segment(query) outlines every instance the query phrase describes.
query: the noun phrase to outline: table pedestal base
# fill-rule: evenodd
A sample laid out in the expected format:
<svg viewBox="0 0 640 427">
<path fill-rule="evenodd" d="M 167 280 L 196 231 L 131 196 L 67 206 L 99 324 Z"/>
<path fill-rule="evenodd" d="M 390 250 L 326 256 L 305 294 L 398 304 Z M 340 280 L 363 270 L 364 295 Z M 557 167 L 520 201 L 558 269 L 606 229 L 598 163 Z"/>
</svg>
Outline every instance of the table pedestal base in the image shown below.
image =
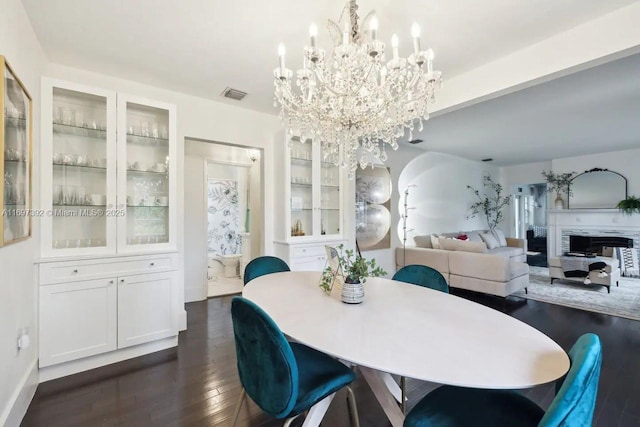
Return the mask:
<svg viewBox="0 0 640 427">
<path fill-rule="evenodd" d="M 400 388 L 393 379 L 390 374 L 382 372 L 369 368 L 360 366 L 358 368 L 369 385 L 375 396 L 393 427 L 402 427 L 405 417 L 398 405 L 402 398 Z"/>
</svg>

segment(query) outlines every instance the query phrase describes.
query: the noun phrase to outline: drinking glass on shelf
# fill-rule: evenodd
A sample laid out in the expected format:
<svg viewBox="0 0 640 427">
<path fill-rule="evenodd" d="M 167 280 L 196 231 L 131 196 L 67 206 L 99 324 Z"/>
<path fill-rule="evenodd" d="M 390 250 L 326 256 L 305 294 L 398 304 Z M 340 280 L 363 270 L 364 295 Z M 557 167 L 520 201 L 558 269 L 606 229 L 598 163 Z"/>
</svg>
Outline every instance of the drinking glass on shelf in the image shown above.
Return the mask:
<svg viewBox="0 0 640 427">
<path fill-rule="evenodd" d="M 141 135 L 144 137 L 149 137 L 150 133 L 149 132 L 149 123 L 147 122 L 142 122 L 141 125 Z"/>
<path fill-rule="evenodd" d="M 52 199 L 52 203 L 53 205 L 57 205 L 64 204 L 63 186 L 61 185 L 55 185 L 54 188 Z"/>
</svg>

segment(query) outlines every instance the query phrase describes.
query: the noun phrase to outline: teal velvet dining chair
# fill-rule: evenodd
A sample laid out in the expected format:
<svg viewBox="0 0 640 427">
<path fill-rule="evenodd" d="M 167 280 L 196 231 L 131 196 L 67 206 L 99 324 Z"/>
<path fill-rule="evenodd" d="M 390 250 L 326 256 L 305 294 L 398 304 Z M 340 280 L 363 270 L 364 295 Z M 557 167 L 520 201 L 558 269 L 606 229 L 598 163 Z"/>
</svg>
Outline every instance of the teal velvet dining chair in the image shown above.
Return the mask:
<svg viewBox="0 0 640 427">
<path fill-rule="evenodd" d="M 447 386 L 440 387 L 428 394 L 410 411 L 404 422 L 404 427 L 482 427 L 489 426 L 554 427 L 591 426 L 596 400 L 602 357 L 601 342 L 596 334 L 585 334 L 579 338 L 569 352 L 571 367 L 565 378 L 556 383 L 557 394 L 546 412 L 536 404 L 518 392 L 505 390 L 486 390 Z"/>
<path fill-rule="evenodd" d="M 290 271 L 290 269 L 286 262 L 277 257 L 269 256 L 262 256 L 252 260 L 246 265 L 243 278 L 245 285 L 251 280 L 264 275 L 273 273 Z"/>
<path fill-rule="evenodd" d="M 430 267 L 422 265 L 406 265 L 396 272 L 392 278 L 394 280 L 426 287 L 447 293 L 449 293 L 449 287 L 445 279 L 440 272 Z"/>
<path fill-rule="evenodd" d="M 263 411 L 277 419 L 286 419 L 284 426 L 288 426 L 299 415 L 308 410 L 307 422 L 319 424 L 336 392 L 346 386 L 353 423 L 358 426 L 358 418 L 355 398 L 349 385 L 355 378 L 353 371 L 340 362 L 325 354 L 298 343 L 290 343 L 268 314 L 251 301 L 241 297 L 233 297 L 231 311 L 233 324 L 238 370 L 243 389 L 235 411 L 232 426 L 235 426 L 244 399 L 247 394 Z"/>
</svg>

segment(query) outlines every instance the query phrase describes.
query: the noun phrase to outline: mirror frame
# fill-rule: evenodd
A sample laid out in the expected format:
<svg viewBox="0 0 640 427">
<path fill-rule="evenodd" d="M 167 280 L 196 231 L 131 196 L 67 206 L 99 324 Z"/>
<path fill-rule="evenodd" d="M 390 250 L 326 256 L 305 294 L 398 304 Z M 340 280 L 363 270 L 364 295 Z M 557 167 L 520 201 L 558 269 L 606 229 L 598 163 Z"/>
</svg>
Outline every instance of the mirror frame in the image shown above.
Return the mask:
<svg viewBox="0 0 640 427">
<path fill-rule="evenodd" d="M 624 180 L 625 188 L 625 194 L 624 198 L 626 199 L 628 196 L 628 179 L 623 175 L 618 172 L 614 171 L 604 168 L 592 168 L 594 169 L 587 170 L 577 175 L 571 179 L 571 183 L 569 187 L 570 190 L 574 180 L 583 175 L 596 172 L 609 172 L 615 174 L 619 176 Z M 567 203 L 567 209 L 571 209 L 571 197 L 570 194 L 567 198 L 568 202 Z M 615 206 L 608 208 L 573 208 L 576 209 L 616 209 Z"/>
</svg>

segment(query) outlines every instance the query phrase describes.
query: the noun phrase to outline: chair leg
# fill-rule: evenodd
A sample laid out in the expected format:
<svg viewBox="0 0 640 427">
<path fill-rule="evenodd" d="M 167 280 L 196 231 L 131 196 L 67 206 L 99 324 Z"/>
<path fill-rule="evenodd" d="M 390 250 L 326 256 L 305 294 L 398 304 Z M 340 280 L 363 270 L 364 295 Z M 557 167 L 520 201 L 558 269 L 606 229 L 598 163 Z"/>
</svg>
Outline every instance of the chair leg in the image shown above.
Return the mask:
<svg viewBox="0 0 640 427">
<path fill-rule="evenodd" d="M 526 287 L 523 289 L 525 290 L 525 294 L 528 294 L 528 288 Z"/>
<path fill-rule="evenodd" d="M 347 403 L 348 401 L 351 417 L 351 425 L 354 427 L 360 427 L 359 421 L 359 417 L 355 395 L 350 386 L 346 386 L 348 394 L 347 395 Z"/>
<path fill-rule="evenodd" d="M 406 377 L 402 376 L 401 376 L 400 380 L 401 386 L 402 399 L 401 406 L 402 411 L 406 416 L 406 403 L 407 399 L 406 394 Z"/>
<path fill-rule="evenodd" d="M 335 392 L 317 403 L 310 408 L 309 413 L 304 422 L 302 427 L 318 427 L 330 405 L 331 402 L 335 396 Z"/>
<path fill-rule="evenodd" d="M 300 414 L 297 415 L 292 417 L 291 417 L 285 420 L 283 427 L 289 427 L 291 424 Z M 306 411 L 305 412 L 306 414 Z"/>
<path fill-rule="evenodd" d="M 235 427 L 243 402 L 246 396 L 246 392 L 244 388 L 242 388 L 240 396 L 236 406 L 235 412 L 232 421 L 231 427 Z"/>
</svg>

